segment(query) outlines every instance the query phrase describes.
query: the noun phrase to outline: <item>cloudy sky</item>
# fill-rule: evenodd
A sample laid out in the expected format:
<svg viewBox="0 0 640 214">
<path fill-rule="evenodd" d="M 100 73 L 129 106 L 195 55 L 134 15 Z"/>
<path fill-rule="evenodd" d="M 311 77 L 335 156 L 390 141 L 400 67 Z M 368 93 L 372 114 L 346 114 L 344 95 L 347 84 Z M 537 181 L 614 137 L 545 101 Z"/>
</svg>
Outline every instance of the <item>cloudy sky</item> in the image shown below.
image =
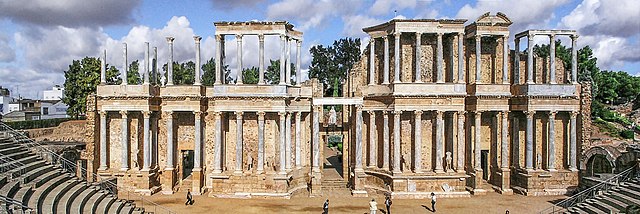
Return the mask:
<svg viewBox="0 0 640 214">
<path fill-rule="evenodd" d="M 164 0 L 0 0 L 0 86 L 11 89 L 13 95 L 19 94 L 29 98 L 42 98 L 42 90 L 64 82 L 64 72 L 72 61 L 87 56 L 97 57 L 102 50 L 108 50 L 107 62 L 118 67 L 122 66 L 122 42 L 128 43 L 129 61 L 143 58 L 144 41 L 158 47 L 160 63 L 166 62 L 168 57 L 166 35 L 175 37 L 175 60 L 182 61 L 194 59 L 194 35 L 202 36 L 202 53 L 203 61 L 214 56 L 214 21 L 286 20 L 294 24 L 296 29 L 304 32 L 304 40 L 302 48 L 302 69 L 307 68 L 311 60 L 308 51 L 311 46 L 319 44 L 331 44 L 333 40 L 343 37 L 357 37 L 367 40 L 362 28 L 397 18 L 462 18 L 472 21 L 485 12 L 503 12 L 512 19 L 511 36 L 526 29 L 576 29 L 581 36 L 578 41 L 579 48 L 589 44 L 593 49 L 601 69 L 624 70 L 640 76 L 640 2 L 633 0 L 545 0 L 526 1 L 514 0 L 443 1 L 429 0 L 190 0 L 186 1 Z M 248 35 L 244 40 L 243 57 L 245 66 L 257 65 L 257 38 Z M 278 59 L 279 45 L 276 38 L 266 37 L 266 57 L 273 59 Z M 228 64 L 235 68 L 236 59 L 234 38 L 227 37 Z M 536 43 L 547 43 L 548 39 L 536 37 Z M 295 47 L 291 56 L 295 56 Z"/>
</svg>

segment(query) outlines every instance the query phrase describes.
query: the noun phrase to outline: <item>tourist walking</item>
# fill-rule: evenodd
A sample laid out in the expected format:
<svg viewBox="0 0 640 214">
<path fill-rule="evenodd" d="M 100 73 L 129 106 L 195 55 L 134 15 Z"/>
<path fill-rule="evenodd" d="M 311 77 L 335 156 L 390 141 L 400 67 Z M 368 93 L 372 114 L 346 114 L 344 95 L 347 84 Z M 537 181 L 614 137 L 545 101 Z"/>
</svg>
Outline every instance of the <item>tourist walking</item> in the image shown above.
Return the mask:
<svg viewBox="0 0 640 214">
<path fill-rule="evenodd" d="M 370 214 L 376 214 L 377 208 L 377 201 L 376 203 L 375 199 L 373 199 L 369 202 L 370 208 Z"/>
<path fill-rule="evenodd" d="M 392 202 L 389 196 L 386 196 L 385 200 L 384 204 L 385 203 L 387 214 L 390 214 L 390 207 L 392 204 Z"/>
<path fill-rule="evenodd" d="M 328 214 L 329 204 L 329 199 L 326 199 L 326 200 L 323 205 L 323 214 Z"/>
<path fill-rule="evenodd" d="M 436 199 L 437 201 L 435 193 L 432 192 L 431 194 L 431 198 L 432 212 L 436 212 Z"/>
<path fill-rule="evenodd" d="M 192 195 L 190 191 L 190 189 L 187 190 L 187 196 L 186 194 L 187 202 L 186 200 L 185 205 L 191 205 L 193 204 Z"/>
</svg>

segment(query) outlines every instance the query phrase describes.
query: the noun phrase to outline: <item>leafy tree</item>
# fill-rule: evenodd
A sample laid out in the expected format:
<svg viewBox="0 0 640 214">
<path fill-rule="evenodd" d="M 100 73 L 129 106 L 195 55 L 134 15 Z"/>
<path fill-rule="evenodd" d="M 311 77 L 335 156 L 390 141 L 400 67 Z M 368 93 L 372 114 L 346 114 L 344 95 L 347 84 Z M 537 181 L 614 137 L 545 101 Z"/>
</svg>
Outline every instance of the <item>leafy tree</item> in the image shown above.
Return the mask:
<svg viewBox="0 0 640 214">
<path fill-rule="evenodd" d="M 264 76 L 266 84 L 279 84 L 280 80 L 280 61 L 278 60 L 270 60 L 270 64 L 266 69 Z M 296 68 L 294 64 L 292 62 L 291 65 L 291 69 L 290 76 L 293 77 L 295 76 L 295 72 Z M 296 79 L 298 78 L 292 78 L 291 82 L 292 84 L 296 84 Z"/>
<path fill-rule="evenodd" d="M 250 68 L 245 68 L 242 73 L 243 75 L 243 83 L 246 84 L 257 84 L 259 79 L 259 70 L 257 67 L 253 66 Z"/>
<path fill-rule="evenodd" d="M 333 45 L 326 47 L 322 45 L 313 46 L 310 51 L 313 58 L 309 70 L 309 78 L 318 78 L 321 83 L 323 83 L 325 89 L 329 89 L 330 86 L 335 87 L 336 82 L 342 83 L 346 78 L 353 65 L 359 60 L 360 54 L 360 39 L 345 38 L 334 41 Z"/>
<path fill-rule="evenodd" d="M 176 85 L 191 85 L 195 83 L 195 63 L 191 61 L 189 61 L 185 63 L 173 62 L 173 74 L 172 72 L 173 80 L 173 84 Z M 163 67 L 165 78 L 167 78 L 168 72 L 168 64 L 164 64 Z"/>
<path fill-rule="evenodd" d="M 139 71 L 139 64 L 138 60 L 135 60 L 130 63 L 128 67 L 127 78 L 127 84 L 134 85 L 138 85 L 142 83 L 142 82 Z"/>
<path fill-rule="evenodd" d="M 202 81 L 203 85 L 208 86 L 213 86 L 216 80 L 215 67 L 215 62 L 213 58 L 211 58 L 205 62 L 201 67 L 203 73 L 202 77 Z M 233 80 L 230 76 L 230 71 L 227 64 L 223 66 L 225 77 L 225 82 L 229 82 Z"/>
<path fill-rule="evenodd" d="M 564 46 L 561 42 L 561 40 L 556 40 L 555 44 L 556 48 L 556 58 L 560 58 L 563 62 L 565 71 L 570 72 L 571 70 L 571 48 L 568 48 Z M 535 55 L 536 55 L 543 58 L 548 58 L 550 55 L 549 45 L 545 44 L 541 45 L 535 45 L 533 49 Z"/>
<path fill-rule="evenodd" d="M 64 71 L 65 77 L 63 102 L 68 105 L 67 114 L 74 118 L 78 118 L 80 115 L 84 115 L 86 111 L 86 99 L 88 95 L 96 92 L 96 87 L 100 82 L 100 70 L 101 63 L 99 59 L 92 57 L 86 57 L 81 60 L 73 60 L 73 61 L 68 70 Z M 107 84 L 118 84 L 122 81 L 119 76 L 119 71 L 113 66 L 106 65 L 109 69 L 106 72 L 106 80 Z"/>
</svg>

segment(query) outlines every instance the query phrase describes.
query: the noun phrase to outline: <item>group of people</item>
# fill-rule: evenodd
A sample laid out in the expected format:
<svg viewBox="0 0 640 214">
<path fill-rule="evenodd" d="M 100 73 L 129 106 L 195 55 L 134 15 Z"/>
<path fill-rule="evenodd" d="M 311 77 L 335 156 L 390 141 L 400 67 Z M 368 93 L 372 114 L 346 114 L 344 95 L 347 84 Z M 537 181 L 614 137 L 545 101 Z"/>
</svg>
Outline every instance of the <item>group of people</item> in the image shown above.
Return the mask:
<svg viewBox="0 0 640 214">
<path fill-rule="evenodd" d="M 374 198 L 369 202 L 370 214 L 376 214 L 378 209 L 377 207 L 377 203 Z M 432 212 L 436 212 L 436 201 L 437 199 L 435 193 L 432 192 L 430 196 L 431 202 L 431 210 Z M 386 209 L 386 214 L 390 214 L 390 210 L 392 203 L 390 196 L 385 196 L 385 202 L 384 202 Z M 329 210 L 329 199 L 326 199 L 326 200 L 323 205 L 323 214 L 328 214 Z"/>
</svg>

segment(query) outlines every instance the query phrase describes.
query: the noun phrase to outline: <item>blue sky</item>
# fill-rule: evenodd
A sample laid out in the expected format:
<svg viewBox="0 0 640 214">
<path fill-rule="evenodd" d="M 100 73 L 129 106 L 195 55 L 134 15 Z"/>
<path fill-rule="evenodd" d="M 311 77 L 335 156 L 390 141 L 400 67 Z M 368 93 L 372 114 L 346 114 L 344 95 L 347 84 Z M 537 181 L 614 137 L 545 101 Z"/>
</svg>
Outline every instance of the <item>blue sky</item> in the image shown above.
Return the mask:
<svg viewBox="0 0 640 214">
<path fill-rule="evenodd" d="M 203 36 L 202 57 L 206 60 L 214 56 L 214 21 L 285 20 L 294 24 L 295 28 L 304 32 L 304 40 L 302 50 L 302 69 L 307 68 L 311 60 L 308 51 L 311 46 L 318 44 L 327 45 L 342 37 L 355 37 L 368 41 L 361 28 L 385 22 L 394 18 L 463 18 L 472 21 L 485 12 L 502 12 L 512 19 L 511 36 L 526 29 L 575 29 L 581 35 L 578 41 L 578 47 L 591 46 L 601 69 L 614 70 L 624 70 L 635 75 L 640 75 L 640 3 L 636 0 L 545 0 L 527 1 L 513 0 L 445 1 L 425 0 L 191 0 L 186 1 L 164 0 L 69 0 L 65 1 L 33 0 L 29 4 L 13 0 L 0 0 L 0 86 L 11 89 L 13 94 L 31 98 L 40 98 L 42 90 L 64 82 L 64 71 L 73 60 L 88 56 L 98 56 L 101 50 L 108 50 L 107 62 L 120 68 L 122 64 L 122 42 L 128 43 L 129 61 L 142 59 L 144 41 L 159 48 L 159 62 L 166 62 L 168 54 L 165 36 L 176 37 L 174 57 L 180 61 L 194 59 L 193 35 Z M 257 38 L 247 37 L 243 47 L 243 59 L 245 67 L 257 65 Z M 276 38 L 266 38 L 267 58 L 277 59 L 279 49 Z M 226 52 L 235 53 L 235 42 L 228 36 Z M 235 68 L 235 54 L 227 54 L 230 67 Z M 548 39 L 536 36 L 535 43 L 547 43 Z M 569 40 L 564 39 L 563 43 L 568 44 Z"/>
</svg>

